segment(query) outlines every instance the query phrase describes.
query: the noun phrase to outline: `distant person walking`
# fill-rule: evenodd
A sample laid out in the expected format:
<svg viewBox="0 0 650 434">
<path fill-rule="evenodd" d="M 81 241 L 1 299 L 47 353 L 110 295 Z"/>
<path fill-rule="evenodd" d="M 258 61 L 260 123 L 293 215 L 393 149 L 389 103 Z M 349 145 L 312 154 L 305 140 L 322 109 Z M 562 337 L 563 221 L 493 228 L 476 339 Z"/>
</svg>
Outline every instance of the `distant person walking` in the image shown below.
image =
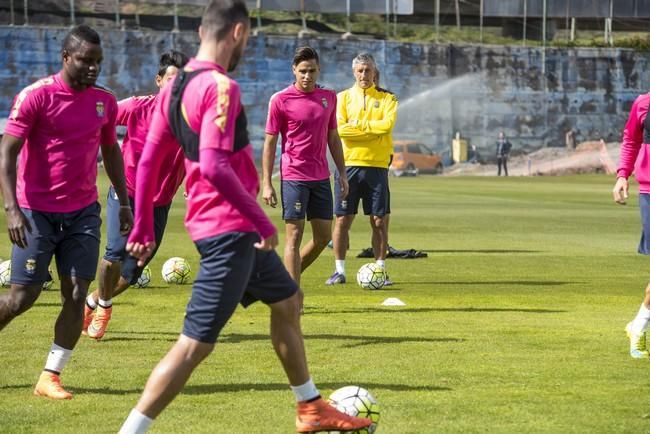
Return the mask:
<svg viewBox="0 0 650 434">
<path fill-rule="evenodd" d="M 496 154 L 498 169 L 497 175 L 501 177 L 502 168 L 503 166 L 504 175 L 508 176 L 507 162 L 512 145 L 507 139 L 504 132 L 500 131 L 498 137 L 496 145 Z"/>
</svg>

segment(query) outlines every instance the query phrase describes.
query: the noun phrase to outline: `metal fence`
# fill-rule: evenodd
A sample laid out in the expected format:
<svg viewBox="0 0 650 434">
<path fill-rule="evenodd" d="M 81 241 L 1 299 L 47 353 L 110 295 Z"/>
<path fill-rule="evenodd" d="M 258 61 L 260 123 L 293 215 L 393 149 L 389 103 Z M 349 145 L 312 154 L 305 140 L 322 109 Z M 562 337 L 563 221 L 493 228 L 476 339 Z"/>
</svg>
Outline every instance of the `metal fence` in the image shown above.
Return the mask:
<svg viewBox="0 0 650 434">
<path fill-rule="evenodd" d="M 478 27 L 480 32 L 479 38 L 468 42 L 483 42 L 483 28 L 487 26 L 501 29 L 504 36 L 522 40 L 525 45 L 527 39 L 546 41 L 553 38 L 557 30 L 564 30 L 568 42 L 575 40 L 578 32 L 585 30 L 602 32 L 605 43 L 613 44 L 613 31 L 645 31 L 650 23 L 650 0 L 246 0 L 247 5 L 257 19 L 256 25 L 262 27 L 261 11 L 295 12 L 301 19 L 302 29 L 307 30 L 305 15 L 311 13 L 345 14 L 348 33 L 351 29 L 350 16 L 361 13 L 385 16 L 385 35 L 396 34 L 397 22 L 424 24 L 435 30 L 437 43 L 442 41 L 439 35 L 442 26 L 454 26 L 459 30 L 464 26 Z M 73 25 L 90 20 L 91 25 L 124 28 L 149 28 L 155 30 L 195 30 L 202 11 L 208 0 L 1 0 L 0 5 L 0 24 L 19 25 Z"/>
</svg>

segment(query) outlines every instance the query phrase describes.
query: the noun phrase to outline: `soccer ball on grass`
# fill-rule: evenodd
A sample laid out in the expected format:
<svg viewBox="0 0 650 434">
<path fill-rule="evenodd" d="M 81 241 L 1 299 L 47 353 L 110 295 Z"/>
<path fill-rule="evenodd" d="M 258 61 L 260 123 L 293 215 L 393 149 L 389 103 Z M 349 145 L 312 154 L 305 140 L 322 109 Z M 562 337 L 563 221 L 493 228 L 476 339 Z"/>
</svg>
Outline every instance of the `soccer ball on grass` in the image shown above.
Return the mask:
<svg viewBox="0 0 650 434">
<path fill-rule="evenodd" d="M 333 392 L 329 398 L 329 403 L 338 410 L 351 416 L 371 419 L 373 423 L 367 428 L 353 432 L 360 434 L 371 434 L 375 433 L 379 419 L 379 405 L 375 399 L 368 390 L 358 386 L 346 386 Z M 338 431 L 330 431 L 330 434 L 338 434 Z"/>
<path fill-rule="evenodd" d="M 141 274 L 137 280 L 134 286 L 137 288 L 144 288 L 148 286 L 151 281 L 152 275 L 152 274 L 151 270 L 149 266 L 145 266 Z"/>
<path fill-rule="evenodd" d="M 162 271 L 162 278 L 168 283 L 180 284 L 187 283 L 189 280 L 191 269 L 189 263 L 184 258 L 176 257 L 172 257 L 163 264 Z"/>
<path fill-rule="evenodd" d="M 10 260 L 6 260 L 0 263 L 0 287 L 8 287 L 9 285 L 10 278 L 11 272 L 11 262 Z"/>
<path fill-rule="evenodd" d="M 384 286 L 386 279 L 386 274 L 383 268 L 375 263 L 368 263 L 361 266 L 357 273 L 357 282 L 359 286 L 365 289 L 370 289 L 374 290 L 382 288 Z"/>
</svg>

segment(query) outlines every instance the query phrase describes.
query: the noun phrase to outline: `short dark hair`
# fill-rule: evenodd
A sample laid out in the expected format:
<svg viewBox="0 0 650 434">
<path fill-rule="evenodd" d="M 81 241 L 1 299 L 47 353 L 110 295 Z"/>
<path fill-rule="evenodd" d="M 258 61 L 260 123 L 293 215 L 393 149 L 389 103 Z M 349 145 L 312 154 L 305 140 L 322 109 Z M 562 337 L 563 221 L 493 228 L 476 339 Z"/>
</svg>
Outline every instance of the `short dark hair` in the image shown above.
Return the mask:
<svg viewBox="0 0 650 434">
<path fill-rule="evenodd" d="M 317 51 L 311 47 L 307 46 L 298 47 L 295 52 L 292 65 L 295 66 L 304 61 L 315 60 L 318 65 L 319 63 L 319 57 Z"/>
<path fill-rule="evenodd" d="M 211 0 L 203 12 L 201 23 L 202 28 L 210 35 L 214 35 L 218 40 L 223 38 L 232 28 L 236 23 L 243 22 L 249 23 L 250 21 L 248 10 L 244 1 L 240 0 Z"/>
<path fill-rule="evenodd" d="M 100 35 L 92 28 L 86 25 L 79 25 L 75 27 L 67 34 L 62 43 L 62 50 L 73 52 L 78 49 L 82 41 L 97 45 L 101 45 Z"/>
<path fill-rule="evenodd" d="M 189 60 L 188 56 L 181 52 L 175 50 L 171 50 L 164 53 L 160 56 L 159 65 L 158 76 L 163 77 L 167 71 L 168 66 L 174 66 L 180 69 L 184 67 Z"/>
</svg>

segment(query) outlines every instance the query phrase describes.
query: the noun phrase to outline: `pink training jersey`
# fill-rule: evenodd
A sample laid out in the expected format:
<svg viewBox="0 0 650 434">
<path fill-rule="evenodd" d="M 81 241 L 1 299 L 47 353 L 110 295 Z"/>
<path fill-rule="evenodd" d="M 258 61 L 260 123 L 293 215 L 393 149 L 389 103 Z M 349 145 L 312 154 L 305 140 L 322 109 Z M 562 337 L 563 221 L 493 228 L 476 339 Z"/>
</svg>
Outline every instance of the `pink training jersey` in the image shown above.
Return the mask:
<svg viewBox="0 0 650 434">
<path fill-rule="evenodd" d="M 15 99 L 4 133 L 20 138 L 25 140 L 19 158 L 16 190 L 18 203 L 21 207 L 38 211 L 63 213 L 76 211 L 96 202 L 98 195 L 96 184 L 97 170 L 97 157 L 100 145 L 114 145 L 117 141 L 115 127 L 117 112 L 117 100 L 111 92 L 98 87 L 92 87 L 79 91 L 70 88 L 63 80 L 60 73 L 40 80 L 25 88 Z"/>
<path fill-rule="evenodd" d="M 157 95 L 131 97 L 118 102 L 117 125 L 126 126 L 127 130 L 121 149 L 123 156 L 127 189 L 130 197 L 135 198 L 136 169 L 142 153 L 157 100 Z M 182 182 L 185 173 L 184 166 L 184 155 L 180 147 L 176 153 L 169 161 L 165 161 L 165 169 L 161 173 L 159 188 L 153 200 L 156 207 L 169 205 Z"/>
<path fill-rule="evenodd" d="M 283 180 L 308 181 L 327 180 L 330 176 L 326 154 L 329 130 L 337 130 L 336 111 L 337 99 L 335 91 L 318 87 L 311 92 L 304 92 L 297 89 L 293 84 L 272 96 L 269 102 L 269 109 L 265 133 L 272 135 L 282 134 L 281 176 Z"/>
<path fill-rule="evenodd" d="M 245 189 L 254 197 L 259 193 L 258 175 L 254 162 L 252 148 L 250 144 L 239 150 L 234 150 L 236 127 L 241 128 L 237 120 L 242 113 L 239 85 L 227 75 L 222 67 L 214 63 L 192 59 L 184 69 L 188 71 L 203 69 L 208 69 L 192 79 L 184 91 L 182 101 L 184 117 L 193 131 L 199 135 L 199 150 L 213 148 L 232 152 L 229 158 L 231 166 Z M 185 158 L 186 175 L 187 207 L 185 224 L 191 238 L 195 241 L 229 232 L 258 232 L 256 225 L 245 217 L 206 179 L 201 174 L 199 161 L 193 161 Z M 173 146 L 175 151 L 179 146 L 169 126 L 169 110 L 172 86 L 168 85 L 160 92 L 145 149 L 145 155 L 149 146 L 157 146 L 163 154 L 170 154 L 169 147 Z M 267 229 L 261 235 L 264 239 L 273 234 L 274 228 L 268 221 Z M 141 214 L 137 209 L 136 227 Z M 155 161 L 151 164 L 162 165 L 163 161 Z"/>
<path fill-rule="evenodd" d="M 646 194 L 650 193 L 650 143 L 644 143 L 643 137 L 644 133 L 644 122 L 647 115 L 650 102 L 650 93 L 638 96 L 634 102 L 630 111 L 629 117 L 624 129 L 619 164 L 616 175 L 627 179 L 633 172 L 639 184 L 639 192 Z"/>
</svg>

